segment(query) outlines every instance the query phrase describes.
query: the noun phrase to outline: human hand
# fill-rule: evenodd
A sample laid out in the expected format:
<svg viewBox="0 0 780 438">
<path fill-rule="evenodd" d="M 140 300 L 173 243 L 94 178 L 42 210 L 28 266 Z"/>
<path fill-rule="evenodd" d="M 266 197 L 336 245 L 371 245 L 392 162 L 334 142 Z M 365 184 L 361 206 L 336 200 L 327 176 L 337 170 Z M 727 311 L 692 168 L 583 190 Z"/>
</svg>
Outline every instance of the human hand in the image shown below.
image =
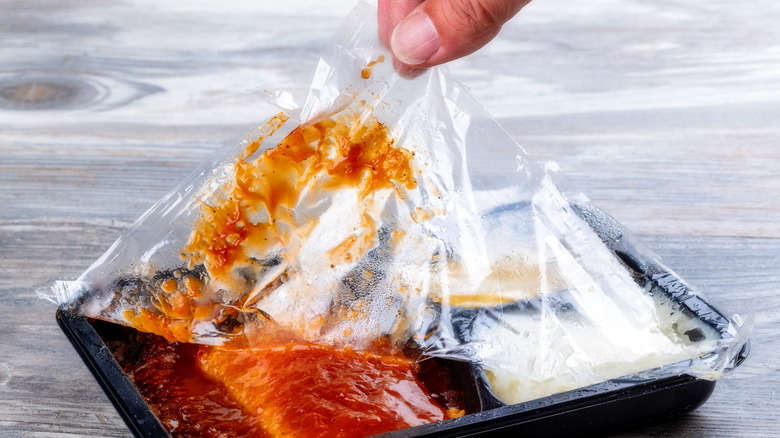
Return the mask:
<svg viewBox="0 0 780 438">
<path fill-rule="evenodd" d="M 391 49 L 396 60 L 407 70 L 430 67 L 456 59 L 472 53 L 485 45 L 497 35 L 502 26 L 525 6 L 531 0 L 378 0 L 378 8 L 379 35 L 381 42 Z"/>
</svg>

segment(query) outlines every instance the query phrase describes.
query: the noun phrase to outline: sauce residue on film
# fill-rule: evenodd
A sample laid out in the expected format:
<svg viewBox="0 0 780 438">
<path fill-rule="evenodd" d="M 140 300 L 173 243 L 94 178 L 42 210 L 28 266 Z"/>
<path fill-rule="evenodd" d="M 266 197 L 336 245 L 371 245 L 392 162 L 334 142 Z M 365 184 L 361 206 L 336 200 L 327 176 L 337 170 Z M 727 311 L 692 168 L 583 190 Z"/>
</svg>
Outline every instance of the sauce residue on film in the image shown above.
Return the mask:
<svg viewBox="0 0 780 438">
<path fill-rule="evenodd" d="M 283 247 L 281 257 L 291 257 L 290 253 L 284 253 L 284 246 L 290 243 L 291 237 L 305 235 L 316 223 L 316 218 L 310 218 L 303 223 L 295 214 L 295 209 L 304 194 L 309 197 L 317 193 L 326 194 L 330 191 L 346 188 L 356 189 L 361 200 L 382 189 L 393 189 L 400 194 L 403 189 L 413 189 L 416 185 L 412 165 L 413 153 L 396 145 L 388 129 L 371 116 L 346 115 L 338 119 L 326 119 L 309 126 L 299 126 L 275 147 L 267 150 L 251 161 L 260 146 L 261 138 L 250 144 L 235 166 L 232 187 L 227 188 L 227 197 L 217 205 L 205 205 L 184 252 L 190 264 L 203 263 L 212 277 L 229 283 L 234 268 L 257 265 L 256 254 L 267 254 L 274 248 Z"/>
<path fill-rule="evenodd" d="M 371 77 L 372 71 L 373 66 L 377 64 L 377 63 L 384 62 L 385 58 L 382 54 L 377 59 L 376 61 L 369 62 L 367 66 L 368 67 L 363 68 L 361 72 L 361 77 L 364 79 L 368 79 Z"/>
<path fill-rule="evenodd" d="M 294 261 L 297 242 L 305 238 L 317 224 L 318 216 L 304 217 L 296 213 L 296 208 L 318 197 L 325 198 L 334 190 L 349 189 L 357 193 L 362 226 L 359 238 L 349 238 L 328 253 L 334 264 L 350 262 L 376 245 L 376 231 L 368 210 L 372 194 L 382 190 L 390 190 L 399 196 L 416 187 L 412 152 L 397 146 L 389 130 L 372 116 L 346 114 L 307 126 L 298 126 L 276 146 L 259 154 L 260 146 L 288 120 L 284 115 L 277 116 L 263 127 L 259 136 L 247 146 L 232 169 L 232 175 L 213 199 L 205 201 L 190 238 L 182 253 L 192 271 L 202 263 L 209 277 L 228 290 L 228 294 L 207 288 L 201 276 L 189 275 L 156 281 L 151 285 L 149 305 L 123 311 L 123 318 L 132 326 L 140 330 L 160 335 L 171 341 L 192 342 L 194 322 L 209 321 L 224 335 L 242 332 L 237 315 L 252 306 L 249 300 L 262 298 L 247 278 L 258 277 L 271 265 Z M 259 260 L 258 255 L 272 254 L 273 260 Z"/>
</svg>

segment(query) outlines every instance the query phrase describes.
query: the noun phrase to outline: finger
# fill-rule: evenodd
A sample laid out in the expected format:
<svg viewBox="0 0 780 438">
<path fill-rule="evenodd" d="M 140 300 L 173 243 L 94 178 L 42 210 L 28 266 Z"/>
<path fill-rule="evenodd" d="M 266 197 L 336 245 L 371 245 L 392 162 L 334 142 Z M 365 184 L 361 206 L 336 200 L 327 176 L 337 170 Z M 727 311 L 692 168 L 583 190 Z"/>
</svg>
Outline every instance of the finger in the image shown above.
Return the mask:
<svg viewBox="0 0 780 438">
<path fill-rule="evenodd" d="M 472 53 L 486 44 L 496 36 L 503 25 L 531 0 L 427 0 L 418 6 L 396 26 L 391 35 L 391 47 L 395 57 L 405 64 L 419 68 L 429 67 L 450 61 Z"/>
<path fill-rule="evenodd" d="M 378 11 L 377 15 L 378 25 L 378 35 L 381 43 L 388 47 L 389 47 L 390 36 L 393 28 L 390 23 L 389 7 L 390 0 L 378 0 Z"/>
<path fill-rule="evenodd" d="M 393 30 L 399 22 L 405 18 L 409 13 L 426 0 L 378 0 L 378 29 L 380 41 L 389 48 L 390 46 L 390 41 Z"/>
</svg>

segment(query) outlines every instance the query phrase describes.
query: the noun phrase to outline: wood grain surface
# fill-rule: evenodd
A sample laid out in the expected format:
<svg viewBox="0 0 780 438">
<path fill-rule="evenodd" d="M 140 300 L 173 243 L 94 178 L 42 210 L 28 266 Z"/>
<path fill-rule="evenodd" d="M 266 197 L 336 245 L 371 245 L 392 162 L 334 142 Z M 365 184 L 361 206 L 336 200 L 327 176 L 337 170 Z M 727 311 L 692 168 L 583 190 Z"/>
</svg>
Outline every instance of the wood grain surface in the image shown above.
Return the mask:
<svg viewBox="0 0 780 438">
<path fill-rule="evenodd" d="M 275 111 L 252 90 L 306 88 L 321 47 L 355 3 L 337 0 L 281 2 L 223 1 L 0 1 L 0 437 L 129 436 L 129 432 L 54 321 L 55 305 L 37 297 L 36 289 L 80 274 L 140 215 L 215 149 L 242 137 L 246 131 Z M 761 437 L 780 436 L 780 177 L 780 3 L 767 1 L 623 0 L 534 0 L 487 48 L 449 67 L 516 140 L 538 159 L 557 161 L 568 180 L 636 233 L 678 273 L 727 313 L 756 314 L 750 358 L 733 375 L 719 382 L 709 402 L 688 416 L 624 434 L 628 436 Z"/>
</svg>

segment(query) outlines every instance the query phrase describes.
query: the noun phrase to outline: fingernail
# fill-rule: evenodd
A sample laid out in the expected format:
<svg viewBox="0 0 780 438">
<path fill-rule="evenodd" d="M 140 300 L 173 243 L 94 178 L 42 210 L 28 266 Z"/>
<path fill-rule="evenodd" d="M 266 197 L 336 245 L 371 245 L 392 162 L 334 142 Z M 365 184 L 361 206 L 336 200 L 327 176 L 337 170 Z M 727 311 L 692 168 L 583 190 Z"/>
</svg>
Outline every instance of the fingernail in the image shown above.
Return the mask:
<svg viewBox="0 0 780 438">
<path fill-rule="evenodd" d="M 439 50 L 440 44 L 439 36 L 430 18 L 424 12 L 419 12 L 406 18 L 399 23 L 394 30 L 391 39 L 391 47 L 394 54 L 401 62 L 410 65 L 418 65 L 427 61 Z"/>
</svg>

